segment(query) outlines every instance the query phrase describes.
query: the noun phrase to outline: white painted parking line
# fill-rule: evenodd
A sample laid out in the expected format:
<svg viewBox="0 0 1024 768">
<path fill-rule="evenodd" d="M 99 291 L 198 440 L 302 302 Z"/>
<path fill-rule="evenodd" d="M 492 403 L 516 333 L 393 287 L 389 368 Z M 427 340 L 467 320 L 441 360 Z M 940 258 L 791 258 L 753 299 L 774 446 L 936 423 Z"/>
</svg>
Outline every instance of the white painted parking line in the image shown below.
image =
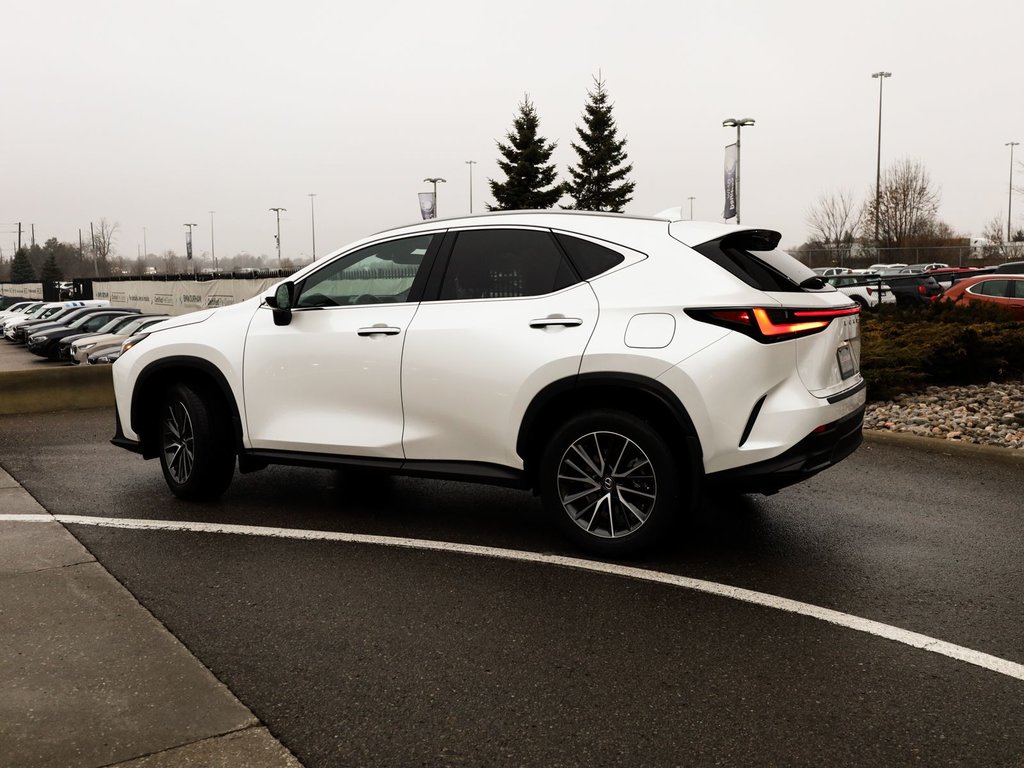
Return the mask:
<svg viewBox="0 0 1024 768">
<path fill-rule="evenodd" d="M 125 519 L 65 515 L 2 515 L 2 520 L 56 521 L 66 524 L 128 529 L 229 534 L 301 540 L 328 541 L 451 553 L 558 566 L 672 586 L 740 601 L 820 620 L 835 625 L 883 638 L 964 662 L 1013 678 L 1024 681 L 1024 665 L 897 627 L 822 607 L 764 593 L 664 572 L 563 556 L 458 543 L 340 532 L 162 520 Z"/>
</svg>

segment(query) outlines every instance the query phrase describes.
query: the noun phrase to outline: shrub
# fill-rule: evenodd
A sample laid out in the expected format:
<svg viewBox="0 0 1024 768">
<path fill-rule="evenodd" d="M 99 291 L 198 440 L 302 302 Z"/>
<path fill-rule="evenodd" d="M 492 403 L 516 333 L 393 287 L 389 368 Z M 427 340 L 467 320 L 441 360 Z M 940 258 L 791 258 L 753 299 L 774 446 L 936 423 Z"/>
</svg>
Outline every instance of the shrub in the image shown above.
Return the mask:
<svg viewBox="0 0 1024 768">
<path fill-rule="evenodd" d="M 957 385 L 1024 378 L 1024 322 L 1016 321 L 1003 309 L 993 304 L 975 304 L 960 306 L 945 302 L 936 302 L 924 307 L 884 307 L 877 313 L 863 315 L 861 369 L 868 383 L 870 400 L 887 400 L 899 393 L 917 391 L 929 385 Z"/>
</svg>

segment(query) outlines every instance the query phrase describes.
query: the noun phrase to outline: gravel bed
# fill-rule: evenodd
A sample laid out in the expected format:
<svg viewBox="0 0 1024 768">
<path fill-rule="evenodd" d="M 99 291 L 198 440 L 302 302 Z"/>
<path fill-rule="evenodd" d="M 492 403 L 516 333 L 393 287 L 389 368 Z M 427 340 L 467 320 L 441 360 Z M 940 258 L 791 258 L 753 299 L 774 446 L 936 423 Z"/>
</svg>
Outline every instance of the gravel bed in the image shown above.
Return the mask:
<svg viewBox="0 0 1024 768">
<path fill-rule="evenodd" d="M 974 444 L 999 446 L 1024 451 L 1024 382 L 1012 382 L 954 387 L 930 387 L 920 393 L 898 396 L 895 400 L 868 404 L 864 425 L 866 429 L 906 433 Z"/>
</svg>

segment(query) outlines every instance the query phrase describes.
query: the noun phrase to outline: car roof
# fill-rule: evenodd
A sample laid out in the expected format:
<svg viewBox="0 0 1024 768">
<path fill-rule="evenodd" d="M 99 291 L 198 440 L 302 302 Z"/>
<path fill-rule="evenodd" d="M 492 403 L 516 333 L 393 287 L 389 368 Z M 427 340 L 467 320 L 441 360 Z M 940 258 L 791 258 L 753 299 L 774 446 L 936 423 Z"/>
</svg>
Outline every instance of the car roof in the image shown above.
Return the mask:
<svg viewBox="0 0 1024 768">
<path fill-rule="evenodd" d="M 328 257 L 378 240 L 383 236 L 399 236 L 443 231 L 452 228 L 511 225 L 540 227 L 561 230 L 569 230 L 601 239 L 615 240 L 620 238 L 629 242 L 628 232 L 636 227 L 669 228 L 672 237 L 690 247 L 718 239 L 732 233 L 757 230 L 765 231 L 763 227 L 685 220 L 680 217 L 678 208 L 672 208 L 653 216 L 587 211 L 533 210 L 493 211 L 487 213 L 441 219 L 431 219 L 381 231 L 331 252 Z"/>
</svg>

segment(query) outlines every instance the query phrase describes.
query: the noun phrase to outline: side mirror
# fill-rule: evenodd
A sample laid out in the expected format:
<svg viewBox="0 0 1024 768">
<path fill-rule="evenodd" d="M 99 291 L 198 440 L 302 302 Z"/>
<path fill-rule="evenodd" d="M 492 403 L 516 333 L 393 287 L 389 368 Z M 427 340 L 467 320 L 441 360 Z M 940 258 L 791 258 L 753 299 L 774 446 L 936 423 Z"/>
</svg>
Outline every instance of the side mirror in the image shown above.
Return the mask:
<svg viewBox="0 0 1024 768">
<path fill-rule="evenodd" d="M 295 286 L 293 282 L 289 281 L 278 286 L 274 294 L 266 298 L 267 304 L 273 308 L 273 317 L 275 325 L 280 326 L 285 326 L 290 324 L 291 320 L 294 297 Z"/>
</svg>

